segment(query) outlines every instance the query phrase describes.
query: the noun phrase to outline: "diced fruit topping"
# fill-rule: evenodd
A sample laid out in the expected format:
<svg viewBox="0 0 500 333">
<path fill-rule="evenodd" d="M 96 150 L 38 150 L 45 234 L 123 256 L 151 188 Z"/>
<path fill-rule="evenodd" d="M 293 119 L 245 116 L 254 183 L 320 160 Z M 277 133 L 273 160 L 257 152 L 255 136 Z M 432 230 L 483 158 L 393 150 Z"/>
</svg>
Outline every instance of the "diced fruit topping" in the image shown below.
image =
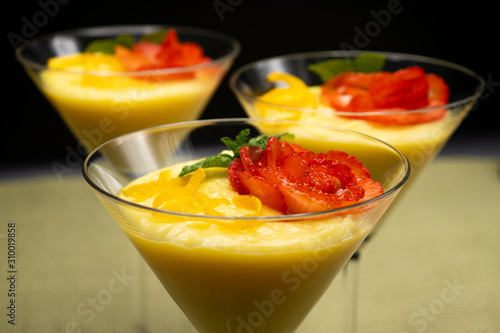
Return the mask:
<svg viewBox="0 0 500 333">
<path fill-rule="evenodd" d="M 412 111 L 410 112 L 398 112 L 393 114 L 356 116 L 358 118 L 389 124 L 403 125 L 430 122 L 441 118 L 446 114 L 446 109 L 439 109 L 415 112 L 415 110 L 445 105 L 449 98 L 449 89 L 445 82 L 438 76 L 434 74 L 426 74 L 421 67 L 409 67 L 392 73 L 385 72 L 373 73 L 363 73 L 347 72 L 339 75 L 327 81 L 322 87 L 322 100 L 337 111 L 361 112 L 382 111 Z"/>
<path fill-rule="evenodd" d="M 279 140 L 283 137 L 292 137 L 286 133 L 280 136 L 261 136 L 247 141 L 249 130 L 244 130 L 237 137 L 235 141 L 225 138 L 228 146 L 233 152 L 233 156 L 226 154 L 220 155 L 221 165 L 215 165 L 214 161 L 218 160 L 217 156 L 209 158 L 191 166 L 185 166 L 181 176 L 207 166 L 224 166 L 228 163 L 228 177 L 233 188 L 239 195 L 249 195 L 259 198 L 263 204 L 283 214 L 294 214 L 323 211 L 348 206 L 371 199 L 383 193 L 382 186 L 370 178 L 370 173 L 358 159 L 343 152 L 334 150 L 327 153 L 313 153 L 295 144 Z"/>
<path fill-rule="evenodd" d="M 101 39 L 93 41 L 87 46 L 82 54 L 59 57 L 49 59 L 48 66 L 52 68 L 77 70 L 82 71 L 143 71 L 173 68 L 179 68 L 211 62 L 211 57 L 206 56 L 202 47 L 194 42 L 180 42 L 177 32 L 174 28 L 142 36 L 136 43 L 132 35 L 119 35 L 112 39 Z M 198 71 L 182 71 L 161 75 L 139 75 L 133 77 L 137 79 L 157 81 L 187 79 L 194 78 Z"/>
<path fill-rule="evenodd" d="M 126 69 L 131 71 L 150 70 L 190 66 L 209 62 L 211 59 L 205 56 L 203 50 L 199 45 L 192 42 L 180 42 L 177 33 L 175 29 L 169 29 L 165 34 L 164 39 L 160 45 L 148 40 L 142 40 L 136 43 L 130 48 L 119 44 L 115 46 L 115 53 L 120 61 Z"/>
<path fill-rule="evenodd" d="M 122 189 L 121 193 L 128 198 L 132 199 L 137 202 L 142 202 L 148 200 L 152 200 L 152 207 L 164 210 L 182 213 L 201 215 L 222 216 L 237 216 L 241 217 L 262 216 L 262 203 L 255 197 L 247 195 L 243 195 L 230 198 L 223 198 L 211 197 L 199 190 L 202 183 L 206 178 L 206 174 L 203 168 L 199 168 L 195 171 L 182 177 L 172 176 L 169 170 L 162 171 L 157 179 L 151 181 L 146 183 L 138 184 Z M 158 215 L 159 220 L 165 221 L 169 221 L 168 216 Z M 177 221 L 174 217 L 171 221 Z"/>
<path fill-rule="evenodd" d="M 351 70 L 341 71 L 327 78 L 325 68 L 329 68 L 329 61 L 309 66 L 311 70 L 321 68 L 322 72 L 314 71 L 325 81 L 322 87 L 322 101 L 337 111 L 360 112 L 383 111 L 412 111 L 410 112 L 399 112 L 391 114 L 354 116 L 358 118 L 388 124 L 399 125 L 416 124 L 434 121 L 442 118 L 446 113 L 446 109 L 438 109 L 423 111 L 416 110 L 441 106 L 447 104 L 449 99 L 449 88 L 443 79 L 434 74 L 428 74 L 420 67 L 414 66 L 401 69 L 395 72 L 374 71 L 370 70 L 360 70 L 364 66 L 358 65 L 366 60 L 360 56 L 352 60 L 352 64 L 356 62 L 358 69 L 353 66 Z M 373 65 L 373 60 L 368 63 Z"/>
<path fill-rule="evenodd" d="M 377 54 L 364 53 L 352 59 L 333 59 L 323 62 L 309 65 L 308 69 L 314 72 L 323 80 L 321 96 L 321 102 L 331 107 L 336 111 L 359 112 L 365 113 L 349 117 L 392 125 L 403 125 L 424 123 L 439 120 L 446 114 L 446 109 L 437 107 L 446 105 L 449 100 L 449 88 L 443 78 L 431 73 L 425 73 L 422 68 L 414 66 L 401 69 L 395 72 L 382 71 L 385 61 L 385 57 Z M 256 103 L 262 117 L 269 118 L 291 119 L 296 120 L 300 118 L 300 110 L 293 109 L 317 109 L 317 104 L 314 97 L 305 83 L 293 75 L 282 73 L 272 73 L 267 77 L 268 81 L 287 83 L 287 87 L 275 87 L 257 99 L 283 106 L 283 108 L 266 106 Z M 395 112 L 383 114 L 368 114 L 373 111 Z M 428 108 L 437 108 L 430 110 L 420 110 Z"/>
</svg>

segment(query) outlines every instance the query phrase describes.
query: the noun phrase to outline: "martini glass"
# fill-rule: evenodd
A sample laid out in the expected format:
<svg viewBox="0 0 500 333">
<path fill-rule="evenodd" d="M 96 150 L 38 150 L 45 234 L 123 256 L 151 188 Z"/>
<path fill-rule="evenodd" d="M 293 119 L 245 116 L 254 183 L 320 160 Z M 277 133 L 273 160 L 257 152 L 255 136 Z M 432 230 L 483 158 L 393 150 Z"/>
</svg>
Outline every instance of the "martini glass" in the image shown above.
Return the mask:
<svg viewBox="0 0 500 333">
<path fill-rule="evenodd" d="M 341 127 L 363 133 L 387 142 L 405 154 L 410 162 L 412 171 L 411 178 L 403 192 L 411 190 L 411 183 L 416 182 L 420 174 L 439 152 L 471 109 L 484 90 L 484 82 L 479 76 L 467 68 L 442 60 L 415 55 L 368 51 L 385 56 L 385 66 L 383 70 L 391 72 L 411 66 L 419 66 L 427 73 L 433 73 L 442 77 L 450 87 L 450 99 L 448 104 L 443 106 L 409 111 L 353 112 L 337 112 L 326 106 L 315 109 L 289 107 L 262 101 L 258 97 L 278 85 L 269 81 L 266 77 L 273 72 L 288 73 L 300 78 L 319 99 L 321 80 L 316 74 L 308 69 L 309 65 L 333 59 L 352 59 L 362 53 L 361 51 L 323 51 L 273 57 L 248 64 L 236 70 L 230 80 L 230 87 L 250 118 L 255 117 L 304 121 Z M 345 332 L 355 332 L 357 301 L 356 297 L 359 259 L 359 249 L 344 270 L 347 296 Z M 446 110 L 445 116 L 440 120 L 432 122 L 412 125 L 383 125 L 376 119 L 404 112 L 423 116 L 442 109 Z M 387 214 L 370 235 L 371 239 L 387 218 Z M 370 120 L 356 119 L 352 117 L 368 116 Z M 389 213 L 397 208 L 397 202 L 391 206 Z M 405 196 L 398 196 L 398 201 Z M 367 237 L 362 248 L 366 245 Z"/>
<path fill-rule="evenodd" d="M 186 122 L 147 129 L 117 138 L 99 147 L 88 156 L 83 167 L 83 175 L 100 200 L 149 265 L 170 295 L 198 331 L 206 333 L 235 332 L 261 332 L 284 333 L 294 332 L 342 268 L 366 237 L 393 200 L 409 176 L 409 164 L 404 155 L 386 143 L 361 134 L 333 127 L 289 121 L 249 119 L 220 119 Z M 371 200 L 345 208 L 306 214 L 252 217 L 193 215 L 156 209 L 128 201 L 119 194 L 122 188 L 142 177 L 163 168 L 220 153 L 225 147 L 219 138 L 227 136 L 234 138 L 242 129 L 251 129 L 251 137 L 265 132 L 277 134 L 285 131 L 294 135 L 292 141 L 312 151 L 342 150 L 359 158 L 371 172 L 373 178 L 383 185 L 385 193 Z M 170 310 L 164 309 L 166 321 Z"/>
<path fill-rule="evenodd" d="M 86 28 L 61 32 L 35 38 L 20 46 L 17 51 L 17 58 L 34 82 L 54 107 L 87 153 L 99 145 L 117 136 L 141 129 L 164 124 L 198 119 L 240 50 L 239 43 L 231 37 L 217 32 L 197 28 L 154 25 L 130 26 L 110 26 Z M 213 61 L 193 66 L 181 67 L 156 70 L 125 72 L 105 70 L 99 71 L 93 69 L 89 71 L 70 69 L 55 69 L 46 67 L 49 58 L 82 52 L 90 42 L 100 39 L 112 39 L 120 35 L 131 35 L 137 41 L 141 36 L 170 28 L 176 28 L 180 42 L 193 42 L 199 44 Z"/>
</svg>

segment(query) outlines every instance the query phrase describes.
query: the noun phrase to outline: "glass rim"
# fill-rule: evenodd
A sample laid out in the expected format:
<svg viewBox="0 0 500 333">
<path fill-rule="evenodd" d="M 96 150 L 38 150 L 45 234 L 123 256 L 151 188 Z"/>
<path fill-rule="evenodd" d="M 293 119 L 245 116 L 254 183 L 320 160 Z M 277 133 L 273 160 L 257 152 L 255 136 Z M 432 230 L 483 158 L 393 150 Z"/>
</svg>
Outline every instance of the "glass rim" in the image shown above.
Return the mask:
<svg viewBox="0 0 500 333">
<path fill-rule="evenodd" d="M 404 186 L 409 178 L 411 171 L 411 166 L 406 156 L 396 148 L 384 141 L 363 133 L 332 126 L 300 121 L 280 120 L 257 118 L 221 118 L 217 119 L 196 120 L 163 125 L 152 127 L 122 135 L 106 142 L 97 147 L 87 155 L 82 166 L 82 175 L 86 182 L 96 191 L 108 199 L 113 201 L 119 204 L 151 213 L 173 215 L 187 218 L 211 220 L 242 221 L 279 222 L 312 218 L 316 219 L 333 215 L 366 206 L 392 195 Z M 317 212 L 285 215 L 246 217 L 238 217 L 207 215 L 199 215 L 158 209 L 146 206 L 123 199 L 105 190 L 95 183 L 91 178 L 89 168 L 99 151 L 105 148 L 127 140 L 128 138 L 152 132 L 160 131 L 177 127 L 188 127 L 195 128 L 207 125 L 211 125 L 236 123 L 240 124 L 245 123 L 257 123 L 260 122 L 267 122 L 302 125 L 307 125 L 326 128 L 351 135 L 355 135 L 381 144 L 397 154 L 401 161 L 405 169 L 405 173 L 399 182 L 377 197 L 353 205 Z"/>
<path fill-rule="evenodd" d="M 229 80 L 229 87 L 236 95 L 241 96 L 253 103 L 257 102 L 270 107 L 279 108 L 295 111 L 313 113 L 334 114 L 347 117 L 374 116 L 402 114 L 410 114 L 428 112 L 438 109 L 452 109 L 458 106 L 477 101 L 484 91 L 485 87 L 484 79 L 478 74 L 464 66 L 448 61 L 431 57 L 419 55 L 394 52 L 363 50 L 327 50 L 325 51 L 316 51 L 287 54 L 270 57 L 265 58 L 248 63 L 234 70 Z M 326 110 L 321 110 L 306 108 L 291 107 L 260 100 L 253 95 L 248 94 L 237 87 L 236 84 L 242 73 L 263 63 L 268 62 L 289 59 L 299 59 L 319 57 L 353 57 L 362 53 L 370 53 L 388 56 L 395 60 L 411 60 L 449 68 L 463 73 L 478 81 L 473 94 L 459 100 L 439 106 L 427 107 L 411 110 L 391 110 L 369 111 L 338 111 L 330 108 Z"/>
<path fill-rule="evenodd" d="M 134 71 L 76 71 L 61 69 L 49 69 L 52 71 L 78 75 L 86 75 L 106 77 L 115 76 L 156 76 L 168 74 L 181 73 L 211 67 L 215 65 L 223 63 L 228 60 L 234 59 L 241 52 L 241 46 L 238 40 L 227 34 L 218 31 L 202 28 L 188 26 L 176 25 L 146 24 L 147 25 L 135 24 L 130 25 L 108 25 L 70 29 L 41 35 L 26 41 L 17 47 L 15 54 L 18 61 L 23 65 L 32 69 L 39 70 L 49 70 L 46 64 L 42 64 L 27 60 L 23 57 L 22 52 L 33 43 L 51 39 L 58 36 L 84 35 L 95 36 L 96 39 L 108 32 L 114 35 L 130 33 L 132 32 L 144 34 L 148 32 L 153 32 L 162 29 L 175 28 L 179 34 L 186 33 L 214 38 L 226 42 L 231 46 L 231 50 L 226 54 L 205 63 L 182 67 L 177 67 L 161 69 Z"/>
</svg>

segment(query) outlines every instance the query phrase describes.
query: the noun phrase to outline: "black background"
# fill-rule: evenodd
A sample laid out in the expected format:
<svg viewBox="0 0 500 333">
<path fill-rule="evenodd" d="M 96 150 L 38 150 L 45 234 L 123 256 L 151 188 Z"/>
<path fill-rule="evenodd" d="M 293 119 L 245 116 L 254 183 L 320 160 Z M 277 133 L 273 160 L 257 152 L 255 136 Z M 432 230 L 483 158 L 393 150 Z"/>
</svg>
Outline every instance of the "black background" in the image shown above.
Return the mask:
<svg viewBox="0 0 500 333">
<path fill-rule="evenodd" d="M 8 36 L 30 37 L 72 28 L 106 25 L 129 24 L 163 24 L 201 27 L 228 33 L 240 41 L 242 49 L 232 68 L 203 114 L 202 118 L 239 117 L 246 116 L 228 87 L 227 81 L 233 70 L 249 62 L 272 56 L 290 53 L 338 49 L 342 42 L 354 45 L 359 32 L 375 25 L 376 17 L 390 5 L 399 2 L 400 13 L 392 15 L 369 39 L 364 41 L 363 49 L 418 54 L 442 59 L 460 64 L 476 72 L 485 79 L 488 87 L 479 102 L 454 135 L 448 146 L 458 152 L 466 147 L 473 152 L 483 151 L 485 144 L 499 138 L 498 106 L 500 83 L 498 48 L 499 21 L 497 11 L 487 1 L 471 1 L 459 6 L 457 1 L 446 2 L 406 0 L 366 1 L 264 1 L 234 0 L 182 1 L 152 1 L 40 0 L 4 2 L 4 51 L 7 56 L 7 73 L 3 78 L 7 89 L 2 89 L 8 102 L 2 108 L 0 134 L 0 168 L 17 168 L 36 165 L 48 166 L 52 161 L 63 160 L 68 145 L 76 148 L 77 143 L 57 114 L 37 89 L 15 59 L 13 43 Z M 27 22 L 31 23 L 33 36 L 26 36 Z"/>
</svg>

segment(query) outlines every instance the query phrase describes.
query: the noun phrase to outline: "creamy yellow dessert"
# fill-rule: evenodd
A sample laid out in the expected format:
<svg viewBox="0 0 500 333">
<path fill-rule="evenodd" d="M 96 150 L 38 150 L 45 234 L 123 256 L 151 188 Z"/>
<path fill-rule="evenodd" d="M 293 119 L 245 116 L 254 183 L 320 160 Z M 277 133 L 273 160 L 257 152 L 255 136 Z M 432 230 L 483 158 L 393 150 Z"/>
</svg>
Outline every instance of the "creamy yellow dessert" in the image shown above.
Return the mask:
<svg viewBox="0 0 500 333">
<path fill-rule="evenodd" d="M 134 181 L 123 189 L 119 195 L 122 199 L 150 207 L 170 210 L 181 209 L 196 215 L 186 216 L 158 211 L 152 212 L 130 207 L 119 213 L 113 214 L 124 231 L 148 263 L 172 297 L 200 332 L 292 332 L 304 318 L 370 231 L 379 216 L 371 211 L 358 211 L 354 214 L 301 218 L 290 217 L 290 221 L 282 217 L 275 220 L 269 217 L 279 213 L 259 203 L 258 199 L 249 195 L 239 195 L 232 189 L 227 176 L 227 168 L 199 169 L 194 173 L 178 178 L 181 164 L 165 169 L 156 171 Z M 262 216 L 269 216 L 267 221 L 261 220 Z M 248 218 L 235 220 L 235 216 Z M 105 204 L 112 212 L 112 206 Z"/>
<path fill-rule="evenodd" d="M 325 103 L 321 96 L 321 86 L 315 86 L 308 87 L 300 79 L 288 74 L 278 73 L 271 73 L 268 78 L 271 82 L 280 83 L 280 87 L 275 88 L 261 96 L 257 96 L 252 100 L 237 94 L 239 100 L 251 118 L 259 118 L 282 119 L 309 122 L 343 128 L 368 135 L 386 142 L 398 149 L 409 159 L 412 169 L 412 181 L 423 169 L 438 153 L 460 123 L 468 110 L 464 108 L 463 112 L 457 114 L 448 112 L 440 119 L 430 122 L 403 125 L 397 124 L 385 124 L 362 119 L 349 118 L 337 114 L 333 108 Z M 318 133 L 310 133 L 309 137 L 316 137 Z"/>
<path fill-rule="evenodd" d="M 226 69 L 218 66 L 197 72 L 195 78 L 176 80 L 156 80 L 155 74 L 151 74 L 151 79 L 147 80 L 136 78 L 133 72 L 126 72 L 114 56 L 101 54 L 84 53 L 55 58 L 49 61 L 48 69 L 40 74 L 40 88 L 54 106 L 78 140 L 87 151 L 117 136 L 137 130 L 169 123 L 193 120 L 198 118 L 223 77 Z"/>
</svg>

